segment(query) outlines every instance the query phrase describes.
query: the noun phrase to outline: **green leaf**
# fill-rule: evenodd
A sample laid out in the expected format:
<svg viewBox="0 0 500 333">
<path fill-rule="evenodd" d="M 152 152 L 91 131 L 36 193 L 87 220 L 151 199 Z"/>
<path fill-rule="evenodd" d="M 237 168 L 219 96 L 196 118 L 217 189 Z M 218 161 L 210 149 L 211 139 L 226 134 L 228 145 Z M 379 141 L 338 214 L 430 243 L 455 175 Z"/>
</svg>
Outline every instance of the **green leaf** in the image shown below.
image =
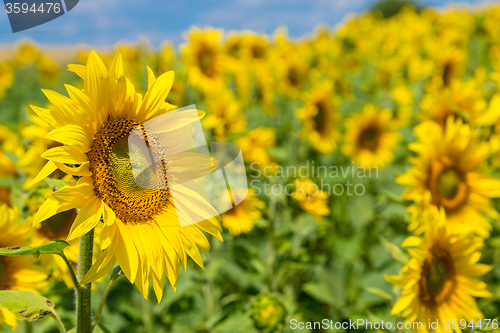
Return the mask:
<svg viewBox="0 0 500 333">
<path fill-rule="evenodd" d="M 400 247 L 390 242 L 383 237 L 380 237 L 381 240 L 383 244 L 389 251 L 392 257 L 402 264 L 406 264 L 407 260 L 407 258 L 403 252 Z"/>
<path fill-rule="evenodd" d="M 9 310 L 15 314 L 18 320 L 34 321 L 44 317 L 47 315 L 52 313 L 56 315 L 53 302 L 44 297 L 31 292 L 21 291 L 12 291 L 0 291 L 0 306 Z"/>
<path fill-rule="evenodd" d="M 59 179 L 49 178 L 45 178 L 44 180 L 46 184 L 50 187 L 55 191 L 59 190 L 60 189 L 68 184 L 68 182 Z"/>
<path fill-rule="evenodd" d="M 62 240 L 55 240 L 36 247 L 29 247 L 31 246 L 23 247 L 12 247 L 0 248 L 0 256 L 15 256 L 32 255 L 37 257 L 41 254 L 55 254 L 62 255 L 65 248 L 70 245 L 66 241 Z"/>
<path fill-rule="evenodd" d="M 392 303 L 393 297 L 384 291 L 378 288 L 369 287 L 365 287 L 365 290 L 370 293 L 382 297 Z"/>
</svg>

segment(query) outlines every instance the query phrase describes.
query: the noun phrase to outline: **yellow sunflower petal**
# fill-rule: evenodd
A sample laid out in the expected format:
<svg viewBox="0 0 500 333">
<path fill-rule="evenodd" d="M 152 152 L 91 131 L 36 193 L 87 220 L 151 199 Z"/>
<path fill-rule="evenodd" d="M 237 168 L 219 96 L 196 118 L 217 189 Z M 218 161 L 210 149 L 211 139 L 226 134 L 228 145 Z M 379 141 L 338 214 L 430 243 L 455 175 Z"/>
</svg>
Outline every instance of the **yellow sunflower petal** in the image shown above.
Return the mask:
<svg viewBox="0 0 500 333">
<path fill-rule="evenodd" d="M 73 124 L 57 128 L 47 134 L 45 138 L 61 143 L 65 145 L 74 147 L 80 151 L 84 153 L 89 151 L 92 144 L 87 134 L 82 127 Z"/>
<path fill-rule="evenodd" d="M 142 102 L 141 107 L 137 116 L 138 121 L 144 121 L 159 111 L 164 104 L 167 96 L 172 86 L 174 78 L 174 71 L 170 71 L 165 73 L 158 77 L 147 92 Z"/>
<path fill-rule="evenodd" d="M 94 50 L 92 50 L 88 57 L 84 83 L 84 91 L 91 101 L 96 113 L 99 117 L 99 121 L 101 124 L 103 120 L 107 118 L 108 109 L 109 81 L 109 76 L 107 68 Z"/>
<path fill-rule="evenodd" d="M 66 240 L 70 241 L 76 238 L 83 236 L 96 226 L 100 220 L 102 215 L 102 211 L 103 207 L 101 199 L 96 197 L 92 197 L 81 209 L 75 220 L 72 225 Z"/>
<path fill-rule="evenodd" d="M 58 147 L 52 148 L 44 152 L 41 157 L 49 160 L 55 162 L 63 163 L 68 164 L 79 164 L 83 163 L 88 162 L 87 156 L 75 148 L 68 146 Z"/>
<path fill-rule="evenodd" d="M 34 179 L 28 184 L 28 188 L 32 187 L 33 186 L 44 179 L 49 176 L 55 171 L 57 170 L 57 167 L 54 162 L 50 161 L 48 161 L 44 166 L 42 169 Z"/>
<path fill-rule="evenodd" d="M 76 64 L 72 64 L 68 65 L 68 71 L 75 72 L 73 73 L 77 74 L 80 78 L 85 79 L 86 73 L 86 68 L 84 65 Z"/>
</svg>

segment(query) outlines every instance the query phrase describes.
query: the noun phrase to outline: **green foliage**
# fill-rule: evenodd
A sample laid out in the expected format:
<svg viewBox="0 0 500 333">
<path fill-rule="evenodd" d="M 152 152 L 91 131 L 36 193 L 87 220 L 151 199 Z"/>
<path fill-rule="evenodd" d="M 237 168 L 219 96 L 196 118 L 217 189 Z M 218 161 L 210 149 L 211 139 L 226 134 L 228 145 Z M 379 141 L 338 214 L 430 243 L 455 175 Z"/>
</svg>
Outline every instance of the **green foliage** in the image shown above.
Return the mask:
<svg viewBox="0 0 500 333">
<path fill-rule="evenodd" d="M 50 314 L 56 315 L 53 302 L 46 298 L 31 292 L 23 291 L 10 291 L 0 290 L 0 306 L 9 310 L 15 315 L 18 320 L 34 321 L 44 317 Z"/>
<path fill-rule="evenodd" d="M 39 246 L 33 247 L 29 246 L 25 247 L 16 247 L 0 248 L 0 256 L 11 256 L 9 257 L 17 256 L 32 255 L 36 257 L 40 256 L 40 254 L 53 254 L 64 255 L 64 248 L 70 245 L 66 241 L 62 240 L 54 240 Z"/>
</svg>

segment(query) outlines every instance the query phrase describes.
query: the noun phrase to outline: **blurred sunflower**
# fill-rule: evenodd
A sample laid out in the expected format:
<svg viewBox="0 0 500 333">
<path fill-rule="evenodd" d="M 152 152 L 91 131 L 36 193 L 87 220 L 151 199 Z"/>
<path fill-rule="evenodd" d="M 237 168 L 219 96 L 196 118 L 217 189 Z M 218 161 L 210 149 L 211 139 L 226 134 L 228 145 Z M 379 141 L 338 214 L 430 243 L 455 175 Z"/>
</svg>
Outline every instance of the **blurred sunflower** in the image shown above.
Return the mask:
<svg viewBox="0 0 500 333">
<path fill-rule="evenodd" d="M 230 32 L 227 37 L 222 46 L 223 52 L 227 60 L 231 61 L 235 61 L 237 64 L 241 60 L 244 40 L 244 35 Z"/>
<path fill-rule="evenodd" d="M 222 221 L 222 225 L 227 228 L 231 235 L 236 236 L 244 233 L 248 233 L 254 228 L 255 220 L 261 218 L 261 211 L 265 206 L 264 202 L 259 199 L 255 194 L 255 189 L 249 189 L 249 192 L 246 198 L 240 204 L 223 214 Z"/>
<path fill-rule="evenodd" d="M 33 64 L 37 60 L 40 55 L 39 48 L 29 40 L 26 40 L 19 43 L 16 48 L 16 64 L 22 65 Z"/>
<path fill-rule="evenodd" d="M 432 85 L 436 85 L 440 87 L 448 87 L 456 80 L 460 79 L 465 71 L 467 63 L 467 56 L 465 51 L 466 50 L 451 46 L 447 46 L 443 47 L 441 40 L 437 39 L 430 45 L 431 52 L 434 59 L 433 63 L 434 65 L 433 76 L 430 81 Z"/>
<path fill-rule="evenodd" d="M 392 118 L 391 110 L 385 109 L 381 110 L 377 107 L 368 103 L 364 108 L 362 113 L 353 116 L 346 121 L 346 126 L 345 143 L 342 150 L 344 154 L 352 158 L 357 165 L 367 167 L 371 166 L 384 167 L 391 163 L 394 158 L 394 152 L 400 140 L 400 136 L 397 132 L 397 127 Z"/>
<path fill-rule="evenodd" d="M 249 132 L 246 136 L 239 139 L 237 143 L 240 147 L 245 160 L 256 163 L 258 169 L 262 170 L 268 166 L 274 166 L 276 165 L 269 154 L 268 150 L 274 147 L 276 142 L 276 132 L 274 128 L 259 127 Z"/>
<path fill-rule="evenodd" d="M 410 87 L 403 83 L 397 85 L 391 89 L 390 93 L 397 105 L 396 111 L 393 117 L 398 126 L 407 126 L 412 116 L 413 110 L 414 100 L 413 93 Z"/>
<path fill-rule="evenodd" d="M 213 129 L 217 140 L 224 141 L 229 134 L 242 133 L 246 131 L 246 120 L 239 103 L 230 90 L 224 88 L 212 91 L 210 95 L 206 97 L 207 116 L 203 123 L 206 128 Z"/>
<path fill-rule="evenodd" d="M 175 50 L 173 45 L 169 42 L 165 42 L 160 49 L 158 56 L 158 70 L 162 73 L 172 69 L 173 63 L 176 58 Z"/>
<path fill-rule="evenodd" d="M 309 179 L 297 179 L 295 183 L 295 190 L 291 196 L 300 208 L 312 215 L 317 221 L 321 221 L 321 216 L 326 216 L 330 214 L 330 210 L 328 206 L 328 200 L 329 196 L 327 192 L 323 191 L 319 186 Z"/>
<path fill-rule="evenodd" d="M 194 28 L 187 34 L 188 44 L 183 47 L 182 51 L 188 72 L 188 79 L 191 85 L 205 92 L 211 90 L 215 87 L 220 87 L 224 85 L 223 61 L 220 43 L 222 38 L 222 31 L 213 29 L 199 30 L 198 28 Z"/>
<path fill-rule="evenodd" d="M 66 239 L 70 229 L 76 217 L 77 213 L 76 209 L 72 209 L 57 214 L 40 223 L 35 226 L 35 238 L 32 245 L 40 245 L 58 239 Z M 73 282 L 67 265 L 63 259 L 59 256 L 42 256 L 40 259 L 45 267 L 53 267 L 54 269 L 51 276 L 54 280 L 63 281 L 69 288 L 73 288 Z M 27 200 L 27 204 L 30 212 L 36 212 L 44 202 L 46 198 L 53 191 L 48 187 L 42 187 L 40 186 L 31 192 Z M 72 265 L 75 270 L 78 259 L 79 247 L 77 238 L 68 242 L 71 245 L 64 249 L 64 253 Z M 97 258 L 99 249 L 95 247 L 94 257 Z M 33 222 L 33 216 L 30 216 L 27 220 Z"/>
<path fill-rule="evenodd" d="M 266 37 L 252 34 L 246 34 L 243 39 L 243 44 L 244 58 L 252 62 L 256 63 L 263 62 L 267 60 L 269 54 L 270 46 L 269 41 L 267 41 Z"/>
<path fill-rule="evenodd" d="M 0 124 L 0 178 L 9 177 L 17 177 L 18 173 L 13 159 L 22 155 L 22 148 L 17 132 L 10 131 L 9 127 Z"/>
<path fill-rule="evenodd" d="M 319 83 L 306 95 L 304 106 L 297 111 L 297 118 L 303 122 L 302 137 L 310 141 L 313 148 L 321 153 L 327 154 L 332 152 L 336 149 L 340 134 L 338 130 L 339 114 L 337 109 L 340 102 L 339 98 L 334 95 L 332 82 L 326 81 Z"/>
<path fill-rule="evenodd" d="M 267 66 L 257 66 L 253 72 L 255 83 L 255 95 L 256 99 L 259 104 L 269 116 L 275 114 L 275 107 L 274 103 L 275 95 L 275 80 L 271 74 L 271 72 Z"/>
<path fill-rule="evenodd" d="M 283 330 L 286 313 L 286 309 L 281 300 L 275 296 L 266 294 L 263 294 L 256 297 L 251 304 L 251 313 L 250 315 L 255 327 L 261 332 L 266 333 L 275 333 L 280 332 Z"/>
<path fill-rule="evenodd" d="M 14 257 L 0 256 L 0 290 L 19 290 L 37 293 L 42 289 L 46 288 L 48 275 L 43 268 L 43 267 L 37 264 L 37 260 L 32 256 L 24 256 Z M 9 209 L 5 204 L 0 204 L 0 247 L 14 247 L 27 246 L 31 245 L 33 235 L 33 231 L 28 223 L 18 223 L 19 217 L 17 210 Z M 0 327 L 6 324 L 15 329 L 17 326 L 16 315 L 3 307 L 0 307 Z"/>
<path fill-rule="evenodd" d="M 459 120 L 455 121 L 448 117 L 444 132 L 438 124 L 430 121 L 424 122 L 416 127 L 417 142 L 410 144 L 409 148 L 419 156 L 409 159 L 414 165 L 409 172 L 398 177 L 396 181 L 400 184 L 409 186 L 403 193 L 403 199 L 421 202 L 429 201 L 433 205 L 444 208 L 448 223 L 459 231 L 473 231 L 482 236 L 488 237 L 491 226 L 483 214 L 485 213 L 494 218 L 498 218 L 498 213 L 493 209 L 490 198 L 500 197 L 500 180 L 484 173 L 483 167 L 490 154 L 489 147 L 487 143 L 477 141 L 471 128 Z M 421 232 L 426 228 L 418 219 L 412 227 Z"/>
<path fill-rule="evenodd" d="M 303 55 L 298 52 L 290 54 L 285 57 L 279 57 L 274 60 L 275 64 L 279 92 L 292 99 L 296 99 L 305 88 L 308 82 L 308 67 Z"/>
<path fill-rule="evenodd" d="M 66 84 L 69 98 L 49 90 L 42 90 L 54 107 L 50 110 L 32 106 L 33 110 L 55 129 L 45 137 L 66 145 L 48 150 L 41 156 L 49 160 L 33 183 L 43 178 L 57 169 L 80 178 L 51 194 L 37 212 L 32 223 L 36 225 L 59 213 L 76 208 L 81 209 L 69 231 L 68 241 L 83 236 L 103 221 L 99 239 L 103 251 L 80 283 L 85 284 L 104 276 L 117 261 L 127 277 L 147 299 L 149 280 L 151 278 L 158 301 L 162 299 L 165 273 L 175 291 L 176 283 L 180 262 L 186 270 L 187 254 L 199 265 L 204 267 L 199 250 L 207 251 L 211 247 L 201 230 L 209 233 L 221 240 L 219 219 L 213 208 L 204 201 L 189 197 L 203 216 L 217 216 L 196 224 L 180 227 L 179 220 L 168 189 L 145 189 L 137 186 L 132 171 L 128 145 L 128 136 L 136 128 L 151 118 L 176 108 L 165 101 L 174 79 L 174 72 L 167 72 L 156 78 L 148 67 L 148 90 L 144 97 L 135 92 L 134 87 L 124 74 L 121 53 L 116 54 L 108 70 L 96 53 L 91 51 L 86 65 L 69 65 L 70 69 L 84 79 L 84 92 Z M 175 128 L 177 124 L 166 124 L 162 132 L 148 133 L 149 144 L 156 145 L 155 140 Z M 180 149 L 189 142 L 191 133 L 179 134 Z"/>
<path fill-rule="evenodd" d="M 402 245 L 409 248 L 411 259 L 403 268 L 400 276 L 386 276 L 387 281 L 401 289 L 401 295 L 391 311 L 392 315 L 401 314 L 406 322 L 423 322 L 423 329 L 418 332 L 428 332 L 427 325 L 430 319 L 433 323 L 437 320 L 443 323 L 445 319 L 465 319 L 469 321 L 484 318 L 473 297 L 491 297 L 492 295 L 487 289 L 487 285 L 477 278 L 491 271 L 492 267 L 478 262 L 484 242 L 482 238 L 467 233 L 459 234 L 453 234 L 446 226 L 446 218 L 443 210 L 433 207 L 424 218 L 432 221 L 423 238 L 411 236 Z M 444 325 L 440 324 L 437 332 L 446 332 Z M 461 332 L 458 328 L 455 332 Z"/>
<path fill-rule="evenodd" d="M 45 56 L 40 56 L 37 61 L 37 65 L 39 70 L 41 81 L 43 85 L 54 85 L 58 82 L 59 76 L 59 66 L 51 59 Z"/>
<path fill-rule="evenodd" d="M 24 139 L 26 147 L 26 151 L 21 154 L 17 164 L 27 176 L 22 188 L 27 189 L 31 186 L 36 184 L 31 182 L 33 181 L 41 169 L 49 162 L 40 156 L 48 149 L 60 146 L 63 144 L 44 138 L 51 130 L 50 125 L 44 120 L 32 113 L 29 117 L 31 123 L 23 125 L 20 130 L 21 135 Z M 53 173 L 48 176 L 58 178 L 63 178 L 65 174 L 57 170 Z"/>
<path fill-rule="evenodd" d="M 422 113 L 418 114 L 421 120 L 432 120 L 438 123 L 444 128 L 447 118 L 452 117 L 456 119 L 461 119 L 472 126 L 488 126 L 494 124 L 500 117 L 500 109 L 492 108 L 488 108 L 485 99 L 485 92 L 481 87 L 481 83 L 474 80 L 470 80 L 466 82 L 457 80 L 452 82 L 449 86 L 443 89 L 433 89 L 423 96 L 420 106 Z"/>
<path fill-rule="evenodd" d="M 3 98 L 8 88 L 10 88 L 14 82 L 14 70 L 10 64 L 8 62 L 0 61 L 0 98 Z"/>
</svg>

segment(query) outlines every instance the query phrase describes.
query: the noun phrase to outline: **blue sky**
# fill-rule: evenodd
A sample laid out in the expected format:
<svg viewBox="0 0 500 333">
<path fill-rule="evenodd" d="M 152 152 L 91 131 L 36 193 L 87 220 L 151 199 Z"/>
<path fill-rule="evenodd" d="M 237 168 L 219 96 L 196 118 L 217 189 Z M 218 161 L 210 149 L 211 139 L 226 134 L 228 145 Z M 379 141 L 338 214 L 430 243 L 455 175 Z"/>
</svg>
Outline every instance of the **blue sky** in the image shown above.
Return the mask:
<svg viewBox="0 0 500 333">
<path fill-rule="evenodd" d="M 370 7 L 376 0 L 199 0 L 193 1 L 185 0 L 80 0 L 79 4 L 71 11 L 63 16 L 36 28 L 14 34 L 12 33 L 4 7 L 0 5 L 0 43 L 4 45 L 12 43 L 22 38 L 29 38 L 41 44 L 50 45 L 66 45 L 85 44 L 95 47 L 104 47 L 112 45 L 119 41 L 136 41 L 146 36 L 153 46 L 157 46 L 167 39 L 177 44 L 183 41 L 183 33 L 193 26 L 209 26 L 231 30 L 249 29 L 262 33 L 271 34 L 277 27 L 286 26 L 290 36 L 297 37 L 311 33 L 318 24 L 323 23 L 333 26 L 341 21 L 348 13 L 358 13 Z M 456 2 L 445 0 L 421 0 L 420 2 L 427 5 L 442 7 Z M 467 0 L 459 3 L 476 5 L 488 2 L 483 0 Z"/>
</svg>

